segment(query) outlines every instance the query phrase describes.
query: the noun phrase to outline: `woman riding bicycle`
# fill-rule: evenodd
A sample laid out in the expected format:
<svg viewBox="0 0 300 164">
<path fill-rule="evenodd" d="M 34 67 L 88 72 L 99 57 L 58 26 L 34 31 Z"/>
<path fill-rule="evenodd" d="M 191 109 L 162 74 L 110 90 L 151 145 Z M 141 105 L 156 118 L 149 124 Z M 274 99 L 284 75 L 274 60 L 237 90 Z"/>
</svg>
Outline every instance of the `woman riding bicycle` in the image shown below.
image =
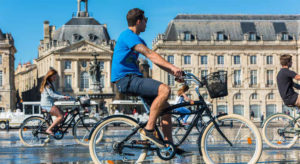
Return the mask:
<svg viewBox="0 0 300 164">
<path fill-rule="evenodd" d="M 57 99 L 67 99 L 71 98 L 69 96 L 65 96 L 61 94 L 58 92 L 56 92 L 53 84 L 55 81 L 57 77 L 57 71 L 51 68 L 47 73 L 43 79 L 40 89 L 41 95 L 41 100 L 40 104 L 43 111 L 44 110 L 50 113 L 50 115 L 58 117 L 57 118 L 57 119 L 53 121 L 53 122 L 46 131 L 46 133 L 52 136 L 54 135 L 52 129 L 57 125 L 63 120 L 63 113 L 58 107 L 54 105 L 54 100 Z"/>
<path fill-rule="evenodd" d="M 185 93 L 185 92 L 189 90 L 189 87 L 187 85 L 183 85 L 182 88 L 180 88 L 177 92 L 178 97 L 176 98 L 176 102 L 177 104 L 185 102 L 185 100 L 189 101 L 192 104 L 194 104 L 194 101 L 189 98 Z M 182 113 L 182 117 L 181 115 L 180 120 L 183 120 L 183 125 L 187 125 L 187 119 L 189 118 L 191 111 L 185 107 L 180 107 L 173 110 L 180 113 Z"/>
</svg>

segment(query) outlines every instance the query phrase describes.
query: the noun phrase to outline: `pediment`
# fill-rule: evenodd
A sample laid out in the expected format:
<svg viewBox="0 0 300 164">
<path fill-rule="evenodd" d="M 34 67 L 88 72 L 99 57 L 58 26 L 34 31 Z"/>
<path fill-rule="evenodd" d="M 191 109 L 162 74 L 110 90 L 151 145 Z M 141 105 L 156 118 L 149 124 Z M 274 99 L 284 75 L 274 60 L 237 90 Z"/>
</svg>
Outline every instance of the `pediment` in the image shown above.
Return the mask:
<svg viewBox="0 0 300 164">
<path fill-rule="evenodd" d="M 81 53 L 89 52 L 106 53 L 113 53 L 113 51 L 109 49 L 108 50 L 108 46 L 97 45 L 86 41 L 82 41 L 60 49 L 58 50 L 56 50 L 56 52 L 63 53 L 74 53 L 72 54 Z"/>
</svg>

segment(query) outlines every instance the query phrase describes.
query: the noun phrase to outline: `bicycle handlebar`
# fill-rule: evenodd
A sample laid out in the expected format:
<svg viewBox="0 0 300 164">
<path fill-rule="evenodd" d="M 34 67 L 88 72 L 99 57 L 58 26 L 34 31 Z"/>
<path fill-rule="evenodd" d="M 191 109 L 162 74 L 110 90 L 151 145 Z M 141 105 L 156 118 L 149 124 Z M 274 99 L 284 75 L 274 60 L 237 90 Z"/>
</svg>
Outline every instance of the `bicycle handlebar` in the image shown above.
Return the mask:
<svg viewBox="0 0 300 164">
<path fill-rule="evenodd" d="M 191 78 L 191 80 L 197 84 L 198 85 L 200 86 L 198 87 L 203 87 L 204 85 L 204 83 L 199 80 L 194 74 L 187 72 L 183 71 L 182 73 L 182 77 L 187 77 Z M 175 80 L 178 80 L 178 78 L 175 78 Z M 185 80 L 188 78 L 184 78 Z"/>
</svg>

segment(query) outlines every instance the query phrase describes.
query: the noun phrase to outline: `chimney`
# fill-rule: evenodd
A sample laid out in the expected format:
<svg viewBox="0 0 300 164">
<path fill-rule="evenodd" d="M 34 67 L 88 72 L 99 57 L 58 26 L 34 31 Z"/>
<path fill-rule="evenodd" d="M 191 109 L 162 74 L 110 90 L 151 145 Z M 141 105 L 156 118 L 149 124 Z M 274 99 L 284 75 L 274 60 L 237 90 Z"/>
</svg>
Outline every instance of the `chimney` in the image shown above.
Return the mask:
<svg viewBox="0 0 300 164">
<path fill-rule="evenodd" d="M 49 25 L 49 21 L 45 20 L 47 21 L 44 21 L 44 44 L 48 44 L 50 41 L 50 32 Z"/>
</svg>

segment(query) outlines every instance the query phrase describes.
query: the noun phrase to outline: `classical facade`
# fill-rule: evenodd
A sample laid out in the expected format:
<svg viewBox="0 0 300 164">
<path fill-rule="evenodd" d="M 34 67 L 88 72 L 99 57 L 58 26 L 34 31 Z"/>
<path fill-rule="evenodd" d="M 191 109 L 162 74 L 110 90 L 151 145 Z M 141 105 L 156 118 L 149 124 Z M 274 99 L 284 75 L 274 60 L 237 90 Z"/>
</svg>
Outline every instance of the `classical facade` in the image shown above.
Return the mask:
<svg viewBox="0 0 300 164">
<path fill-rule="evenodd" d="M 2 32 L 0 28 L 0 112 L 3 111 L 8 111 L 12 109 L 15 109 L 16 99 L 16 95 L 14 81 L 14 61 L 15 59 L 14 54 L 16 53 L 16 49 L 14 45 L 14 40 L 11 34 L 5 33 L 7 34 L 3 33 Z"/>
<path fill-rule="evenodd" d="M 56 85 L 57 90 L 63 93 L 73 96 L 78 95 L 93 94 L 94 92 L 91 87 L 92 81 L 89 71 L 93 60 L 94 60 L 93 53 L 100 54 L 97 58 L 100 64 L 101 72 L 102 98 L 111 97 L 106 101 L 110 102 L 113 94 L 113 88 L 110 81 L 111 65 L 113 50 L 115 43 L 110 37 L 105 24 L 101 24 L 96 20 L 88 15 L 88 0 L 78 0 L 78 10 L 76 16 L 73 16 L 68 22 L 58 29 L 47 21 L 44 22 L 44 37 L 40 42 L 38 49 L 38 57 L 35 61 L 36 69 L 32 69 L 38 73 L 36 79 L 38 84 L 40 84 L 41 80 L 51 67 L 58 71 L 58 79 Z M 29 77 L 29 73 L 25 73 L 27 77 L 23 77 L 23 79 Z M 38 99 L 34 101 L 40 101 Z"/>
<path fill-rule="evenodd" d="M 17 97 L 17 105 L 23 101 L 32 101 L 37 100 L 40 98 L 40 94 L 38 86 L 38 72 L 36 62 L 34 59 L 34 63 L 28 62 L 22 65 L 23 64 L 19 63 L 15 71 L 15 82 Z"/>
<path fill-rule="evenodd" d="M 291 109 L 283 105 L 281 98 L 277 89 L 276 76 L 281 67 L 279 57 L 283 54 L 289 54 L 293 56 L 293 65 L 292 70 L 300 73 L 299 42 L 299 15 L 177 15 L 169 24 L 164 34 L 159 34 L 153 43 L 153 49 L 164 57 L 165 59 L 186 71 L 191 72 L 199 77 L 203 77 L 213 72 L 220 70 L 224 70 L 228 72 L 228 85 L 229 95 L 223 98 L 211 99 L 206 89 L 201 88 L 200 92 L 205 99 L 213 103 L 213 110 L 215 114 L 221 112 L 241 114 L 249 119 L 251 110 L 255 113 L 255 119 L 258 121 L 262 113 L 266 116 L 276 112 L 285 112 Z M 175 98 L 176 92 L 181 85 L 175 82 L 173 77 L 160 69 L 154 65 L 152 77 L 171 86 L 172 90 L 171 100 Z M 192 99 L 199 99 L 195 91 L 191 89 L 188 94 Z"/>
</svg>

